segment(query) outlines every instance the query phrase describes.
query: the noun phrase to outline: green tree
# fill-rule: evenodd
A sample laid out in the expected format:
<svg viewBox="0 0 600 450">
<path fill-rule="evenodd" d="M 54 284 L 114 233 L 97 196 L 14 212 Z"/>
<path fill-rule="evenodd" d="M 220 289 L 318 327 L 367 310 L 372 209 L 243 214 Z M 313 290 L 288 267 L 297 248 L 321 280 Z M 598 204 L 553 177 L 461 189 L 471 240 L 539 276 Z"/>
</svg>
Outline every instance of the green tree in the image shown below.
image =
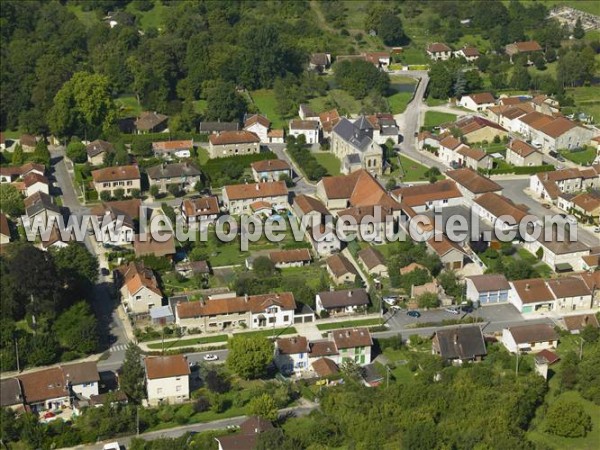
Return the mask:
<svg viewBox="0 0 600 450">
<path fill-rule="evenodd" d="M 138 405 L 145 396 L 144 375 L 144 368 L 141 361 L 141 352 L 138 346 L 131 342 L 130 342 L 127 347 L 119 381 L 120 388 L 127 396 L 129 400 Z"/>
<path fill-rule="evenodd" d="M 98 347 L 99 339 L 97 321 L 88 303 L 84 301 L 79 301 L 59 316 L 53 327 L 59 343 L 65 350 L 74 351 L 86 355 L 95 352 Z"/>
<path fill-rule="evenodd" d="M 22 215 L 25 210 L 23 198 L 14 185 L 4 183 L 6 184 L 0 184 L 0 207 L 3 212 L 8 215 L 12 217 L 16 217 Z"/>
<path fill-rule="evenodd" d="M 438 296 L 434 293 L 427 292 L 420 295 L 417 299 L 418 304 L 419 308 L 434 308 L 439 306 L 439 300 Z"/>
<path fill-rule="evenodd" d="M 159 194 L 160 190 L 158 186 L 159 185 L 151 185 L 149 189 L 149 193 L 152 197 L 156 198 Z"/>
<path fill-rule="evenodd" d="M 377 31 L 386 46 L 402 45 L 406 39 L 401 21 L 399 17 L 391 12 L 389 12 L 382 16 L 377 27 Z"/>
<path fill-rule="evenodd" d="M 388 191 L 393 189 L 397 186 L 397 182 L 395 178 L 391 177 L 387 180 L 385 187 Z"/>
<path fill-rule="evenodd" d="M 334 71 L 336 83 L 351 94 L 354 98 L 361 99 L 365 97 L 373 91 L 383 95 L 389 89 L 390 81 L 388 74 L 379 70 L 372 64 L 363 60 L 358 60 L 346 61 L 348 60 L 334 63 Z"/>
<path fill-rule="evenodd" d="M 253 262 L 253 269 L 256 275 L 262 278 L 272 276 L 277 273 L 277 269 L 276 269 L 275 265 L 269 257 L 265 256 L 260 256 L 255 258 Z"/>
<path fill-rule="evenodd" d="M 229 342 L 229 351 L 227 359 L 227 366 L 234 372 L 243 378 L 257 378 L 264 374 L 266 368 L 273 358 L 273 344 L 267 339 L 261 336 L 247 336 L 242 335 L 235 335 Z"/>
<path fill-rule="evenodd" d="M 511 77 L 510 82 L 511 87 L 517 90 L 528 90 L 530 86 L 531 82 L 531 78 L 528 71 L 526 67 L 516 64 L 514 65 L 513 73 Z"/>
<path fill-rule="evenodd" d="M 240 121 L 246 109 L 246 103 L 243 97 L 237 93 L 233 83 L 218 80 L 207 83 L 204 88 L 206 95 L 207 106 L 205 115 L 207 120 Z"/>
<path fill-rule="evenodd" d="M 249 402 L 248 407 L 248 411 L 250 415 L 255 416 L 262 418 L 271 422 L 277 420 L 278 416 L 278 412 L 276 404 L 272 397 L 269 394 L 265 393 L 255 397 Z"/>
<path fill-rule="evenodd" d="M 115 146 L 115 150 L 113 158 L 112 165 L 119 166 L 128 165 L 130 162 L 129 154 L 124 144 L 123 143 L 119 143 Z"/>
<path fill-rule="evenodd" d="M 573 438 L 586 436 L 592 427 L 591 417 L 585 411 L 583 407 L 579 402 L 558 400 L 549 407 L 545 420 L 545 431 L 558 436 Z"/>
<path fill-rule="evenodd" d="M 57 361 L 60 351 L 59 345 L 54 335 L 49 333 L 44 333 L 38 332 L 33 336 L 26 340 L 25 348 L 22 349 L 22 354 L 25 358 L 28 365 L 35 366 L 46 365 L 54 363 Z"/>
<path fill-rule="evenodd" d="M 76 163 L 85 163 L 87 160 L 87 155 L 86 146 L 80 141 L 76 140 L 72 140 L 67 146 L 66 153 L 67 157 Z"/>
<path fill-rule="evenodd" d="M 22 147 L 21 144 L 17 144 L 13 152 L 11 161 L 12 165 L 19 166 L 23 164 L 25 160 L 24 152 Z"/>
<path fill-rule="evenodd" d="M 45 138 L 41 138 L 37 143 L 34 151 L 32 155 L 31 160 L 37 163 L 42 164 L 49 168 L 50 164 L 50 154 Z"/>
<path fill-rule="evenodd" d="M 122 188 L 118 188 L 113 191 L 114 198 L 117 200 L 122 200 L 125 196 L 125 190 Z"/>
<path fill-rule="evenodd" d="M 87 72 L 77 72 L 63 85 L 54 98 L 54 103 L 48 114 L 48 121 L 51 131 L 58 136 L 80 135 L 90 139 L 98 136 L 101 131 L 108 130 L 116 118 L 116 108 L 112 100 L 110 83 L 107 77 L 97 74 L 91 74 Z"/>
<path fill-rule="evenodd" d="M 100 193 L 100 199 L 105 202 L 111 200 L 111 192 L 109 191 L 103 191 L 101 192 Z"/>
<path fill-rule="evenodd" d="M 75 242 L 70 242 L 67 247 L 57 249 L 52 251 L 53 260 L 60 276 L 71 286 L 80 286 L 85 289 L 89 289 L 97 280 L 99 266 L 97 257 L 88 251 L 83 244 Z"/>
<path fill-rule="evenodd" d="M 585 31 L 582 25 L 581 19 L 582 18 L 578 17 L 575 24 L 573 31 L 573 37 L 576 39 L 581 39 L 585 36 Z"/>
</svg>

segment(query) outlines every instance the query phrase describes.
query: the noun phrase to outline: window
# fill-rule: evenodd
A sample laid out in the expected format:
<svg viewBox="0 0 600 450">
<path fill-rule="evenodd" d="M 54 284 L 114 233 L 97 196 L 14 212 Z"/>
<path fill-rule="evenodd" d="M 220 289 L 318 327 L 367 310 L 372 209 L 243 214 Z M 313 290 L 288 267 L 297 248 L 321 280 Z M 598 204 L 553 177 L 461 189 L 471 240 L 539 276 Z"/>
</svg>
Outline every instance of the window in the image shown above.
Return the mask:
<svg viewBox="0 0 600 450">
<path fill-rule="evenodd" d="M 176 392 L 180 392 L 182 391 L 182 387 L 181 385 L 177 385 L 176 388 Z"/>
<path fill-rule="evenodd" d="M 268 321 L 270 324 L 271 322 L 271 324 L 276 322 L 276 318 L 274 317 L 270 317 Z"/>
<path fill-rule="evenodd" d="M 287 315 L 286 314 L 283 318 L 284 322 L 290 321 L 289 320 L 289 316 Z"/>
</svg>

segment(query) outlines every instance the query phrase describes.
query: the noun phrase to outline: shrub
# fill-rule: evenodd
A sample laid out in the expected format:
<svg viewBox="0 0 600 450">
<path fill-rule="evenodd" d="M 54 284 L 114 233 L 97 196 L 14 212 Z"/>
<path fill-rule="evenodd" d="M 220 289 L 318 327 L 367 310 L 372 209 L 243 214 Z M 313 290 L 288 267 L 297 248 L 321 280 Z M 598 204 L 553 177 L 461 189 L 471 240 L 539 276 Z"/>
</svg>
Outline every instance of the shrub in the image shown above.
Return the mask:
<svg viewBox="0 0 600 450">
<path fill-rule="evenodd" d="M 549 433 L 559 436 L 572 438 L 577 437 L 585 437 L 592 427 L 591 417 L 585 411 L 579 402 L 571 401 L 562 401 L 558 400 L 549 407 L 546 417 L 546 425 L 545 430 Z"/>
<path fill-rule="evenodd" d="M 194 411 L 198 413 L 204 412 L 209 410 L 210 408 L 210 402 L 209 400 L 206 396 L 202 395 L 198 397 L 194 404 Z"/>
</svg>

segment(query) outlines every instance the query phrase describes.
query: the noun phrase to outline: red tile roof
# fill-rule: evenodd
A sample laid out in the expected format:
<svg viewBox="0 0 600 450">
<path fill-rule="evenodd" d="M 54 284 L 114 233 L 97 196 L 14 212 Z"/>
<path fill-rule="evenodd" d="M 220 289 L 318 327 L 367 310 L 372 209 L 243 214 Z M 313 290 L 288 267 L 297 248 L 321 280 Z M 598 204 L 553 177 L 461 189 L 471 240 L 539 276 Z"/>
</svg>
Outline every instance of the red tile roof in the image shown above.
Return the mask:
<svg viewBox="0 0 600 450">
<path fill-rule="evenodd" d="M 244 131 L 225 131 L 219 134 L 213 134 L 209 136 L 209 140 L 212 145 L 229 145 L 234 144 L 255 143 L 259 143 L 260 139 L 255 133 L 248 131 L 242 130 Z"/>
<path fill-rule="evenodd" d="M 266 172 L 275 171 L 290 170 L 290 165 L 286 161 L 279 159 L 271 159 L 269 160 L 265 160 L 253 162 L 251 165 L 252 169 L 258 172 Z"/>
<path fill-rule="evenodd" d="M 427 47 L 427 51 L 431 53 L 450 52 L 451 48 L 445 44 L 443 43 L 432 43 Z"/>
<path fill-rule="evenodd" d="M 513 139 L 509 144 L 508 148 L 515 153 L 522 157 L 526 157 L 538 151 L 534 147 L 523 141 L 518 139 Z"/>
<path fill-rule="evenodd" d="M 132 165 L 127 165 L 125 166 L 108 167 L 92 171 L 91 174 L 93 178 L 94 182 L 98 183 L 129 180 L 140 180 L 140 172 L 138 166 Z"/>
<path fill-rule="evenodd" d="M 245 128 L 249 127 L 257 123 L 261 125 L 266 128 L 270 127 L 271 123 L 265 116 L 258 114 L 254 114 L 247 118 L 244 124 Z"/>
<path fill-rule="evenodd" d="M 467 95 L 478 105 L 489 103 L 495 103 L 495 99 L 493 95 L 492 94 L 488 92 L 483 92 L 485 93 L 479 93 Z"/>
<path fill-rule="evenodd" d="M 190 373 L 190 369 L 186 358 L 182 355 L 173 355 L 171 356 L 154 356 L 146 357 L 145 362 L 147 378 L 152 380 L 166 378 L 182 376 L 188 376 Z"/>
<path fill-rule="evenodd" d="M 215 196 L 200 197 L 202 198 L 188 199 L 184 200 L 182 204 L 182 209 L 185 213 L 187 217 L 192 217 L 205 216 L 219 214 L 220 211 L 217 197 Z"/>
<path fill-rule="evenodd" d="M 291 250 L 283 250 L 273 251 L 269 253 L 269 257 L 273 263 L 278 264 L 284 263 L 305 262 L 310 262 L 312 258 L 309 249 L 293 249 Z"/>
<path fill-rule="evenodd" d="M 294 296 L 290 291 L 285 293 L 277 293 L 226 298 L 212 299 L 204 301 L 196 301 L 181 303 L 177 304 L 176 309 L 178 317 L 183 318 L 192 318 L 213 315 L 239 313 L 247 312 L 258 313 L 264 312 L 267 307 L 274 305 L 278 306 L 285 310 L 294 310 L 296 307 Z"/>
<path fill-rule="evenodd" d="M 309 351 L 308 341 L 306 337 L 300 336 L 293 336 L 295 337 L 281 338 L 276 340 L 276 346 L 280 354 L 288 355 L 304 353 L 308 353 Z"/>
<path fill-rule="evenodd" d="M 229 200 L 237 200 L 283 196 L 288 196 L 288 190 L 284 181 L 277 181 L 275 182 L 266 182 L 245 184 L 233 185 L 228 185 L 223 188 L 224 192 Z"/>
<path fill-rule="evenodd" d="M 354 328 L 352 329 L 348 329 L 334 330 L 332 333 L 334 341 L 338 349 L 372 346 L 373 342 L 369 330 L 366 328 Z"/>
<path fill-rule="evenodd" d="M 494 181 L 484 177 L 472 169 L 466 168 L 461 169 L 446 171 L 447 176 L 470 191 L 476 194 L 480 194 L 488 192 L 502 191 L 502 187 Z"/>
<path fill-rule="evenodd" d="M 509 216 L 514 218 L 518 224 L 528 213 L 522 209 L 516 206 L 512 201 L 505 197 L 492 192 L 484 194 L 477 198 L 474 202 L 489 212 L 497 218 L 501 216 Z"/>
</svg>

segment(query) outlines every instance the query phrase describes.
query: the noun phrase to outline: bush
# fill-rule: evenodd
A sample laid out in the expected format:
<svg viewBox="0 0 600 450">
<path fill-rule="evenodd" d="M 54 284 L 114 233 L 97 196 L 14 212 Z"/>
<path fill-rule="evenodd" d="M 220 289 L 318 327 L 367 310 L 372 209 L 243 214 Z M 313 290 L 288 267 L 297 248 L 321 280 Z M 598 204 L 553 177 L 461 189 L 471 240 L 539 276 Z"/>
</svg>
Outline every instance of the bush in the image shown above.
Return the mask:
<svg viewBox="0 0 600 450">
<path fill-rule="evenodd" d="M 549 433 L 559 436 L 572 438 L 577 437 L 585 437 L 592 427 L 591 417 L 585 411 L 580 403 L 573 401 L 562 401 L 558 400 L 549 407 L 546 417 L 546 425 L 545 430 Z"/>
<path fill-rule="evenodd" d="M 83 163 L 87 161 L 87 157 L 86 146 L 82 142 L 78 141 L 71 141 L 68 145 L 66 151 L 66 155 L 75 163 Z"/>
<path fill-rule="evenodd" d="M 209 410 L 210 408 L 210 402 L 209 400 L 206 396 L 202 395 L 198 397 L 194 404 L 194 411 L 198 413 L 204 412 Z"/>
<path fill-rule="evenodd" d="M 186 424 L 195 411 L 195 407 L 190 404 L 184 404 L 176 412 L 174 417 L 176 422 L 181 425 Z"/>
<path fill-rule="evenodd" d="M 111 198 L 111 193 L 108 191 L 102 191 L 100 194 L 100 199 L 103 201 L 109 201 Z"/>
</svg>

